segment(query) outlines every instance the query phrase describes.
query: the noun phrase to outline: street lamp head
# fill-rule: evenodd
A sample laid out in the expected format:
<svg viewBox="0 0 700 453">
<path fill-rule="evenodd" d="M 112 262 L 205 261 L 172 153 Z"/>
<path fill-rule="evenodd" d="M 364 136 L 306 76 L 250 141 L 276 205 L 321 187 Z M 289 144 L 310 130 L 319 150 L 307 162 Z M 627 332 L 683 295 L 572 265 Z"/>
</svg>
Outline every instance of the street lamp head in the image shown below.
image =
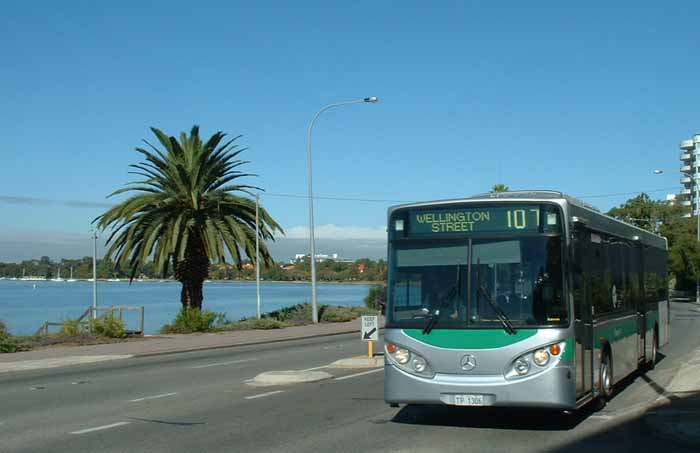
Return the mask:
<svg viewBox="0 0 700 453">
<path fill-rule="evenodd" d="M 372 96 L 364 98 L 364 102 L 369 103 L 376 103 L 379 101 L 378 97 L 374 96 Z"/>
<path fill-rule="evenodd" d="M 655 169 L 653 172 L 654 174 L 659 175 L 664 173 L 664 171 L 660 169 Z"/>
</svg>

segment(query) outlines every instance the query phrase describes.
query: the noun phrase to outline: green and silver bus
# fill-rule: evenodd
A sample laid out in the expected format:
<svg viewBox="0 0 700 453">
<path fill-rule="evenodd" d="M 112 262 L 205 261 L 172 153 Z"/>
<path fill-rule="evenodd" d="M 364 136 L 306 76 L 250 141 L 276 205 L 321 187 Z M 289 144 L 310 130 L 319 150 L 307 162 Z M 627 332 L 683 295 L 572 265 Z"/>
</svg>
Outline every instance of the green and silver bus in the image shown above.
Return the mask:
<svg viewBox="0 0 700 453">
<path fill-rule="evenodd" d="M 516 406 L 573 410 L 593 400 L 603 402 L 611 396 L 615 384 L 637 370 L 653 367 L 658 348 L 670 340 L 666 239 L 607 216 L 584 203 L 556 191 L 525 191 L 481 195 L 469 198 L 403 205 L 390 208 L 388 218 L 388 250 L 389 270 L 385 338 L 385 401 L 390 404 L 442 404 L 462 406 Z"/>
</svg>

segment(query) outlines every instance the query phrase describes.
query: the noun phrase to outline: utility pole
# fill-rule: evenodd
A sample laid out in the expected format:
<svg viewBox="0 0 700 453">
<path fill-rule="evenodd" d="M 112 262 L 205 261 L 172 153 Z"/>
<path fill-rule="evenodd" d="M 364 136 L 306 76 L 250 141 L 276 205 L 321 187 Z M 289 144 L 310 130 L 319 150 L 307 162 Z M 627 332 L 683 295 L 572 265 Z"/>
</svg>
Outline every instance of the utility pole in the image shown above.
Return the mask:
<svg viewBox="0 0 700 453">
<path fill-rule="evenodd" d="M 97 272 L 96 268 L 97 252 L 97 238 L 98 238 L 96 230 L 93 230 L 93 295 L 92 314 L 92 318 L 95 319 L 97 318 Z"/>
<path fill-rule="evenodd" d="M 257 318 L 261 320 L 261 306 L 260 283 L 260 269 L 259 262 L 260 258 L 259 249 L 259 238 L 260 234 L 259 221 L 259 194 L 256 193 L 255 197 L 256 207 L 256 215 L 255 219 L 256 229 L 256 257 L 255 261 L 256 273 L 256 283 L 257 305 Z"/>
</svg>

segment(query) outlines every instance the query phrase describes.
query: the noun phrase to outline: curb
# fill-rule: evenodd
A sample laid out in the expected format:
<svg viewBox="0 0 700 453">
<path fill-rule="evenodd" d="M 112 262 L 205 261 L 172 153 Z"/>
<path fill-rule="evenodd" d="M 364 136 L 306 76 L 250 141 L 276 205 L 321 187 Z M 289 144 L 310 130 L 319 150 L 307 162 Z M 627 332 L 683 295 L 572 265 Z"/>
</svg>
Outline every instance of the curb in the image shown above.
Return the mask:
<svg viewBox="0 0 700 453">
<path fill-rule="evenodd" d="M 258 374 L 249 385 L 257 387 L 282 386 L 317 382 L 325 380 L 333 379 L 333 375 L 323 371 L 314 370 L 308 371 L 299 371 L 290 370 L 286 371 L 269 371 Z"/>
<path fill-rule="evenodd" d="M 377 356 L 370 358 L 366 356 L 359 356 L 337 360 L 329 365 L 328 368 L 345 369 L 379 368 L 385 367 L 384 356 L 382 355 L 377 355 Z"/>
<path fill-rule="evenodd" d="M 157 351 L 140 353 L 116 354 L 103 354 L 108 357 L 112 355 L 117 357 L 129 355 L 129 359 L 153 357 L 212 350 L 229 349 L 250 346 L 263 345 L 286 342 L 298 341 L 310 339 L 314 339 L 360 333 L 361 329 L 355 329 L 350 331 L 326 333 L 290 338 L 271 339 L 245 343 L 194 347 L 174 350 Z M 34 368 L 33 371 L 55 368 L 71 367 L 73 364 L 60 365 L 62 366 L 52 367 Z M 1 364 L 8 364 L 24 362 L 24 359 L 12 362 L 2 362 Z M 25 371 L 25 370 L 8 370 L 1 373 L 7 373 Z M 378 330 L 384 330 L 383 327 Z"/>
<path fill-rule="evenodd" d="M 221 345 L 197 347 L 185 349 L 162 351 L 139 353 L 132 354 L 133 358 L 146 357 L 150 357 L 183 353 L 233 348 L 269 344 L 310 339 L 329 337 L 357 333 L 362 331 L 358 329 L 350 331 L 327 333 L 313 335 L 300 337 L 279 339 L 274 339 L 245 343 L 226 345 Z M 384 330 L 383 327 L 378 330 Z"/>
</svg>

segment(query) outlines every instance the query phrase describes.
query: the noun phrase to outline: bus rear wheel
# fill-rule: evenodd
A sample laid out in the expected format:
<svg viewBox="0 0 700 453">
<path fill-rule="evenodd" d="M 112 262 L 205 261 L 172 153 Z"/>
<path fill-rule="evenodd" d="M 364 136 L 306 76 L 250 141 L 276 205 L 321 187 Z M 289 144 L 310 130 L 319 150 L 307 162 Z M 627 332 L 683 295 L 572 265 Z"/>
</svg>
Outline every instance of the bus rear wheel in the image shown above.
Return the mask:
<svg viewBox="0 0 700 453">
<path fill-rule="evenodd" d="M 645 371 L 649 371 L 654 369 L 657 360 L 658 342 L 658 337 L 656 331 L 654 329 L 652 340 L 652 349 L 650 359 L 645 365 Z"/>
</svg>

